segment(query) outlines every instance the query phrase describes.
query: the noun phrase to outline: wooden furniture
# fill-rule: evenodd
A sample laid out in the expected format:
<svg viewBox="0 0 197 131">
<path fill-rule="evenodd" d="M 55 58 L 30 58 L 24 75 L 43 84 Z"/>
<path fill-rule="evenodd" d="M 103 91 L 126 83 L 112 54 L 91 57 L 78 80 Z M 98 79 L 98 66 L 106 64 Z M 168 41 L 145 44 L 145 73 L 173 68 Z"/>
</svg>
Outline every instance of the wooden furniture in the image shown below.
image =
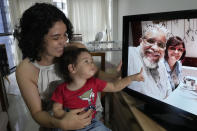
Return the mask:
<svg viewBox="0 0 197 131">
<path fill-rule="evenodd" d="M 90 53 L 93 57 L 96 56 L 100 56 L 101 58 L 101 68 L 100 66 L 101 70 L 105 71 L 105 52 L 92 52 Z"/>
<path fill-rule="evenodd" d="M 111 123 L 111 127 L 113 131 L 154 131 L 166 131 L 166 130 L 144 114 L 135 107 L 138 102 L 139 105 L 139 101 L 138 101 L 124 92 L 117 92 L 119 93 L 114 93 L 111 95 L 110 118 Z"/>
<path fill-rule="evenodd" d="M 197 58 L 195 57 L 185 57 L 183 61 L 182 62 L 183 65 L 186 66 L 197 67 Z"/>
<path fill-rule="evenodd" d="M 73 34 L 73 38 L 69 41 L 74 42 L 82 42 L 82 34 Z"/>
</svg>

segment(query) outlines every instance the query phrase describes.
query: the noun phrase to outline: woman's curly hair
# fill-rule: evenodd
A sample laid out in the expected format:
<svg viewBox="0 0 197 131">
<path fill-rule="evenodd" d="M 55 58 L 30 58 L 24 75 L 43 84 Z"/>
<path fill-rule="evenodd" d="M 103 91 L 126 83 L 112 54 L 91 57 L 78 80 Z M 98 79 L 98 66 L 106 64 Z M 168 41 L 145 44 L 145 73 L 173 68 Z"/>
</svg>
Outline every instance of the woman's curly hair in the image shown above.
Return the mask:
<svg viewBox="0 0 197 131">
<path fill-rule="evenodd" d="M 40 53 L 44 51 L 44 37 L 48 32 L 50 28 L 52 28 L 55 23 L 55 22 L 62 21 L 66 25 L 67 29 L 68 38 L 71 39 L 73 34 L 73 28 L 72 24 L 68 18 L 67 18 L 63 12 L 53 5 L 48 3 L 36 3 L 24 12 L 21 18 L 18 27 L 17 25 L 14 32 L 14 36 L 18 41 L 18 45 L 21 50 L 23 55 L 23 59 L 27 57 L 32 61 L 36 60 L 40 62 L 41 58 Z"/>
<path fill-rule="evenodd" d="M 64 52 L 63 52 L 62 56 L 59 57 L 55 59 L 55 69 L 56 73 L 59 77 L 63 78 L 65 82 L 69 83 L 73 81 L 73 80 L 70 75 L 70 73 L 68 69 L 69 64 L 72 64 L 74 67 L 77 63 L 77 60 L 79 55 L 83 52 L 88 52 L 89 54 L 89 51 L 85 48 L 80 48 L 73 46 L 68 46 L 64 48 Z"/>
</svg>

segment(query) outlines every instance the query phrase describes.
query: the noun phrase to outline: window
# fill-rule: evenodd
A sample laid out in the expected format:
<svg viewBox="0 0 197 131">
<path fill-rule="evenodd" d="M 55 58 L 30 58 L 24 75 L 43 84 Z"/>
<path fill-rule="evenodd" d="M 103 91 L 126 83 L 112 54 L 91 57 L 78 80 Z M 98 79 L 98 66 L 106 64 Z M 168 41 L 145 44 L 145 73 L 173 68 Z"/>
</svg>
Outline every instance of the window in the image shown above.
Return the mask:
<svg viewBox="0 0 197 131">
<path fill-rule="evenodd" d="M 65 13 L 72 23 L 74 28 L 74 34 L 82 34 L 82 36 L 83 42 L 87 42 L 95 40 L 95 37 L 98 32 L 103 32 L 105 36 L 103 36 L 107 39 L 104 39 L 105 40 L 110 40 L 111 31 L 111 27 L 112 19 L 111 13 L 112 7 L 111 9 L 112 4 L 112 0 L 53 0 L 54 5 L 55 5 Z M 107 37 L 108 35 L 108 39 L 107 38 L 106 35 Z"/>
<path fill-rule="evenodd" d="M 67 8 L 67 0 L 53 0 L 53 4 L 65 13 L 66 17 L 68 13 Z"/>
<path fill-rule="evenodd" d="M 10 16 L 9 7 L 8 0 L 0 0 L 0 34 L 6 34 L 4 35 L 9 34 L 11 33 L 11 23 Z"/>
<path fill-rule="evenodd" d="M 13 48 L 14 44 L 11 43 L 13 43 L 13 39 L 11 25 L 10 13 L 9 9 L 9 5 L 8 0 L 0 0 L 0 45 L 1 47 L 5 47 L 6 50 L 6 54 L 3 55 L 7 55 L 8 70 L 13 69 L 15 66 Z"/>
</svg>

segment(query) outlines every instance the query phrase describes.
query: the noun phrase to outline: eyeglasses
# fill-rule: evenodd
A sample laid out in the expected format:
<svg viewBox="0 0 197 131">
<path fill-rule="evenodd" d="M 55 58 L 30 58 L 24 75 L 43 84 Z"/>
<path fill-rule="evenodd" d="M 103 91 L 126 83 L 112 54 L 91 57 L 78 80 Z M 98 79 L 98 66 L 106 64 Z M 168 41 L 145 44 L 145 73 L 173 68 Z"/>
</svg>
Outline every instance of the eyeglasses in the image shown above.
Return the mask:
<svg viewBox="0 0 197 131">
<path fill-rule="evenodd" d="M 166 43 L 159 41 L 156 40 L 152 38 L 146 39 L 145 37 L 144 40 L 146 40 L 146 44 L 150 46 L 154 46 L 157 42 L 157 46 L 162 49 L 165 49 L 166 45 Z"/>
<path fill-rule="evenodd" d="M 184 52 L 185 50 L 185 48 L 180 48 L 172 46 L 169 46 L 169 50 L 176 51 L 177 50 L 179 52 Z"/>
</svg>

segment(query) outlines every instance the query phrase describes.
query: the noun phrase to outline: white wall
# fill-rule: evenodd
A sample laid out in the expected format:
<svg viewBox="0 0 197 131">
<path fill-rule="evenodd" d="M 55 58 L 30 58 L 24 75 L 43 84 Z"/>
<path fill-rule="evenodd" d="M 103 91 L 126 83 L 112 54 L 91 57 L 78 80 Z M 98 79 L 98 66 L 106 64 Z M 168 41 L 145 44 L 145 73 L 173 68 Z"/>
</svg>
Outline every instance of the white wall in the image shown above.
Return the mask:
<svg viewBox="0 0 197 131">
<path fill-rule="evenodd" d="M 114 40 L 122 41 L 122 24 L 123 16 L 127 15 L 142 14 L 153 13 L 162 12 L 175 11 L 182 10 L 197 9 L 197 0 L 118 0 L 118 10 L 117 8 L 118 13 L 113 15 L 115 18 L 113 19 L 118 19 L 118 26 L 114 27 L 113 25 L 114 28 L 118 27 L 116 28 L 118 29 L 114 29 L 114 31 L 118 30 L 118 36 L 114 36 Z"/>
</svg>

